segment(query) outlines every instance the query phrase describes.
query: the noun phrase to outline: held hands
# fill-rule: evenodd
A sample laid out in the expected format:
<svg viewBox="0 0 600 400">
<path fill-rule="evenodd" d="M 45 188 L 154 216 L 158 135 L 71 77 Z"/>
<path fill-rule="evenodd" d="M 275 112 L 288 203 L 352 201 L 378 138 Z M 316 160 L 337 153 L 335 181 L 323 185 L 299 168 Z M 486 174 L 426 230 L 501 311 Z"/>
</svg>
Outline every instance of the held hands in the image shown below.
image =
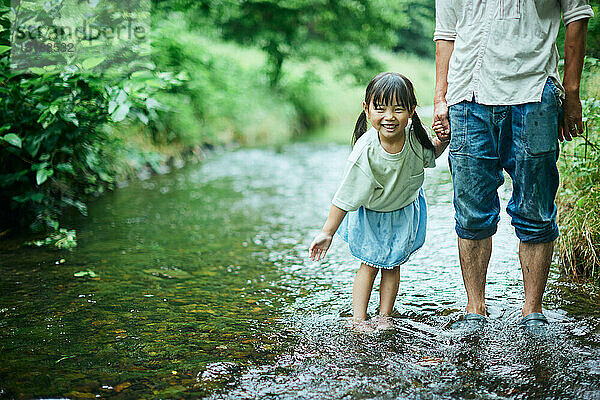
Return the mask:
<svg viewBox="0 0 600 400">
<path fill-rule="evenodd" d="M 325 255 L 332 242 L 332 236 L 327 234 L 323 232 L 319 232 L 321 233 L 317 234 L 309 248 L 309 258 L 313 261 L 318 261 L 325 257 Z"/>
<path fill-rule="evenodd" d="M 450 140 L 450 126 L 448 116 L 448 109 L 446 101 L 439 101 L 435 103 L 434 108 L 433 122 L 432 127 L 438 138 L 442 143 L 448 143 Z"/>
<path fill-rule="evenodd" d="M 450 134 L 448 130 L 444 127 L 441 121 L 437 121 L 433 123 L 432 127 L 438 138 L 442 143 L 447 144 L 450 140 Z"/>
</svg>

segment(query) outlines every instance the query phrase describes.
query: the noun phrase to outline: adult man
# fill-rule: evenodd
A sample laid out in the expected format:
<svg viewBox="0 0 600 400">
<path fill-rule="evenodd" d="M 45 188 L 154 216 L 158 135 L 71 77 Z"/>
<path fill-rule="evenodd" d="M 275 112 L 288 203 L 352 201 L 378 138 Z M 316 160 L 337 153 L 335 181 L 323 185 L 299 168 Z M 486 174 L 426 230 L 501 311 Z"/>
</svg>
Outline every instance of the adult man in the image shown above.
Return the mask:
<svg viewBox="0 0 600 400">
<path fill-rule="evenodd" d="M 520 242 L 519 251 L 525 294 L 521 324 L 532 327 L 548 324 L 542 312 L 542 300 L 553 252 L 553 245 L 558 233 L 554 200 L 558 186 L 558 140 L 570 140 L 582 131 L 582 116 L 579 87 L 583 63 L 588 19 L 594 15 L 586 0 L 436 0 L 436 86 L 434 102 L 434 129 L 440 138 L 451 134 L 449 162 L 454 186 L 455 228 L 458 235 L 459 258 L 468 299 L 464 321 L 476 325 L 486 321 L 485 280 L 492 247 L 492 240 L 499 218 L 498 188 L 503 182 L 503 169 L 512 177 L 513 191 L 507 210 Z M 564 78 L 561 86 L 557 69 L 559 57 L 555 44 L 562 15 L 566 28 Z"/>
</svg>

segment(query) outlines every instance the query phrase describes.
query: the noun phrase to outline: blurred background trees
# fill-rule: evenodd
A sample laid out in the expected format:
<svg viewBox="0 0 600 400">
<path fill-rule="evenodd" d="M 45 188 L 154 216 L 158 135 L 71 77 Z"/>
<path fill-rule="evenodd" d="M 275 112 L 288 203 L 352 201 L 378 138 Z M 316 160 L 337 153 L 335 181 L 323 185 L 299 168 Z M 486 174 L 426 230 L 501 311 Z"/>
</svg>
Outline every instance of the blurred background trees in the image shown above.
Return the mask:
<svg viewBox="0 0 600 400">
<path fill-rule="evenodd" d="M 408 51 L 424 56 L 431 56 L 433 47 L 431 41 L 433 30 L 434 0 L 394 1 L 366 0 L 362 1 L 344 0 L 290 0 L 286 1 L 266 0 L 235 1 L 229 0 L 204 0 L 200 1 L 182 0 L 174 2 L 154 0 L 154 4 L 160 12 L 184 11 L 189 27 L 203 29 L 212 26 L 222 39 L 234 41 L 245 46 L 258 47 L 266 53 L 268 64 L 266 70 L 271 86 L 277 85 L 281 77 L 283 63 L 288 59 L 296 60 L 314 56 L 327 60 L 337 60 L 350 73 L 362 80 L 368 79 L 383 66 L 372 53 L 372 47 Z"/>
</svg>

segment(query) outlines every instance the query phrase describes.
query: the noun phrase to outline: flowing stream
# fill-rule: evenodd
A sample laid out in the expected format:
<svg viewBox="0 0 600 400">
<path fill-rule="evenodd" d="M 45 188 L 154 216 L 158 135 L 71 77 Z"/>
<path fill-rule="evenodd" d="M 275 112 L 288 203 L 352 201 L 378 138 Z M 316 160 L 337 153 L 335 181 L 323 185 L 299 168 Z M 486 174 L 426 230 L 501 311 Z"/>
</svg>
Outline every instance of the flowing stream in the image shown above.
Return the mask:
<svg viewBox="0 0 600 400">
<path fill-rule="evenodd" d="M 488 273 L 486 294 L 491 321 L 478 333 L 465 333 L 451 329 L 449 324 L 459 319 L 466 303 L 453 228 L 452 188 L 445 155 L 427 175 L 424 186 L 429 208 L 427 242 L 403 267 L 393 330 L 364 334 L 347 329 L 347 319 L 351 314 L 352 280 L 358 266 L 343 241 L 337 237 L 324 262 L 309 262 L 307 247 L 324 222 L 350 147 L 297 142 L 277 149 L 245 149 L 213 154 L 204 162 L 129 185 L 90 203 L 88 218 L 73 216 L 67 225 L 76 229 L 79 245 L 73 252 L 27 248 L 6 239 L 0 247 L 0 398 L 138 398 L 283 399 L 547 399 L 600 399 L 600 295 L 596 290 L 564 283 L 553 270 L 543 305 L 551 324 L 545 333 L 534 335 L 518 327 L 523 293 L 516 238 L 507 215 L 503 212 Z M 509 180 L 501 190 L 503 209 L 511 192 Z M 378 302 L 377 284 L 368 311 L 374 316 Z"/>
</svg>

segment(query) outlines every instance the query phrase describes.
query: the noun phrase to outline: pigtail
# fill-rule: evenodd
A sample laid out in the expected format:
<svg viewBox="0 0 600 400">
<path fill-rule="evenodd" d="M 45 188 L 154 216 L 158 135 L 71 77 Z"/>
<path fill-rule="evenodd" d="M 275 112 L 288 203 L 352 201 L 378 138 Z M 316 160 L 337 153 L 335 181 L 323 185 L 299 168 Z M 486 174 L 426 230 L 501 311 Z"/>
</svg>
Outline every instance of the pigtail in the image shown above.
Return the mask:
<svg viewBox="0 0 600 400">
<path fill-rule="evenodd" d="M 353 146 L 359 138 L 367 131 L 367 120 L 366 115 L 364 109 L 360 114 L 355 125 L 352 142 Z"/>
<path fill-rule="evenodd" d="M 434 146 L 427 132 L 423 126 L 419 117 L 415 110 L 412 117 L 412 126 L 416 137 L 418 141 L 423 147 L 427 149 L 434 150 Z"/>
</svg>

